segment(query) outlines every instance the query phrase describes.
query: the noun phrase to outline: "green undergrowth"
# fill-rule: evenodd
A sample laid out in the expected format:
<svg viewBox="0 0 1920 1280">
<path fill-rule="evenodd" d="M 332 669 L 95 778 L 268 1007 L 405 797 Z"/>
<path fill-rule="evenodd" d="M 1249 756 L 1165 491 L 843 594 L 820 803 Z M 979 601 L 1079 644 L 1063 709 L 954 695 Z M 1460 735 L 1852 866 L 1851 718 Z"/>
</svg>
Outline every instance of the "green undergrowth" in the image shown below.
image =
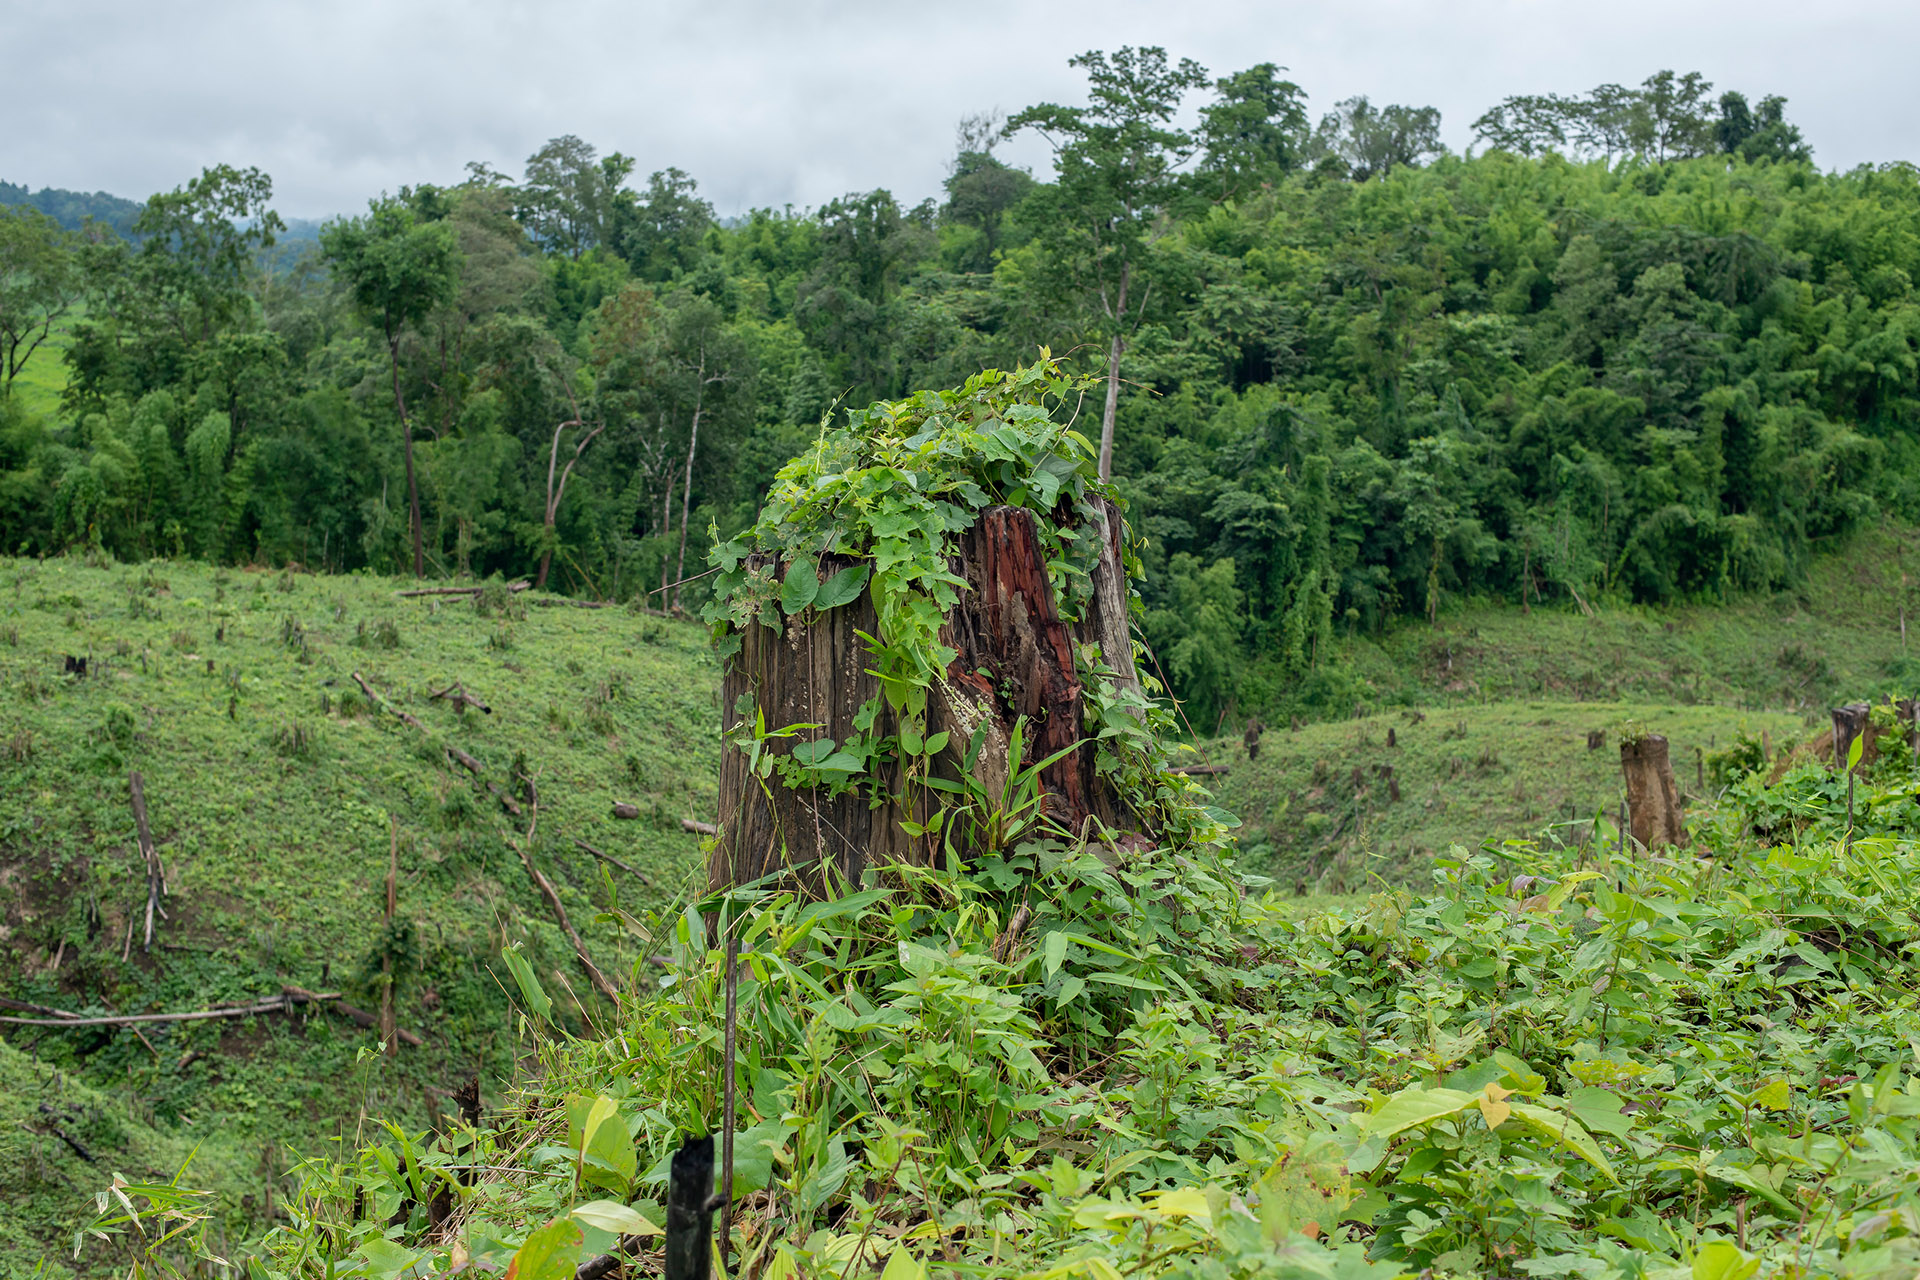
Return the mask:
<svg viewBox="0 0 1920 1280">
<path fill-rule="evenodd" d="M 711 922 L 741 921 L 735 1275 L 1040 1276 L 1909 1276 L 1920 1259 L 1920 1005 L 1910 975 L 1920 941 L 1920 847 L 1875 834 L 1851 845 L 1728 846 L 1709 858 L 1584 858 L 1525 845 L 1441 860 L 1428 887 L 1309 913 L 1179 858 L 1148 854 L 1121 870 L 1070 849 L 1017 875 L 920 873 L 908 888 L 871 890 L 825 904 L 747 894 L 708 903 Z M 659 920 L 674 962 L 660 994 L 627 1002 L 611 1034 L 575 1040 L 533 1020 L 540 1053 L 510 1111 L 476 1132 L 397 1134 L 355 1157 L 313 1163 L 293 1223 L 270 1242 L 268 1272 L 288 1276 L 436 1274 L 468 1260 L 503 1267 L 523 1239 L 555 1253 L 554 1276 L 632 1230 L 646 1259 L 671 1149 L 719 1122 L 723 958 L 694 910 Z M 451 1234 L 429 1234 L 425 1206 L 443 1190 L 462 1208 Z M 468 1186 L 457 1169 L 482 1161 L 494 1172 Z"/>
<path fill-rule="evenodd" d="M 1377 714 L 1352 720 L 1267 729 L 1251 757 L 1242 739 L 1218 739 L 1193 758 L 1230 771 L 1208 779 L 1221 804 L 1245 822 L 1240 841 L 1247 860 L 1295 891 L 1357 891 L 1379 882 L 1422 884 L 1433 859 L 1455 843 L 1476 849 L 1483 841 L 1530 837 L 1575 846 L 1591 840 L 1595 814 L 1614 814 L 1624 795 L 1618 745 L 1623 731 L 1663 733 L 1684 799 L 1696 809 L 1721 789 L 1704 766 L 1743 734 L 1780 750 L 1808 733 L 1800 714 L 1670 704 L 1513 701 Z M 1598 732 L 1599 746 L 1589 748 L 1589 734 Z"/>
<path fill-rule="evenodd" d="M 680 822 L 714 815 L 716 669 L 700 627 L 616 609 L 539 606 L 497 584 L 481 597 L 397 598 L 404 580 L 213 569 L 198 564 L 92 565 L 73 559 L 0 561 L 0 996 L 89 1015 L 192 1010 L 279 994 L 283 985 L 341 992 L 361 1009 L 378 1009 L 383 959 L 392 971 L 398 1024 L 427 1042 L 389 1059 L 372 1052 L 376 1034 L 334 1014 L 310 1014 L 63 1032 L 10 1025 L 7 1042 L 95 1093 L 112 1132 L 169 1134 L 198 1145 L 222 1225 L 236 1240 L 263 1230 L 268 1197 L 290 1195 L 287 1169 L 326 1138 L 363 1132 L 362 1110 L 424 1122 L 477 1070 L 490 1099 L 511 1079 L 517 1043 L 501 987 L 501 949 L 515 945 L 577 1020 L 592 991 L 512 845 L 527 828 L 444 751 L 450 744 L 476 759 L 487 782 L 525 802 L 527 776 L 540 800 L 532 852 L 601 965 L 620 978 L 640 956 L 639 944 L 608 913 L 670 899 L 697 872 L 699 842 Z M 106 1136 L 91 1168 L 55 1139 L 35 1162 L 0 1161 L 0 1232 L 62 1242 L 100 1169 L 164 1178 L 163 1145 L 124 1145 Z M 151 953 L 143 948 L 146 882 L 129 801 L 129 771 L 139 770 L 168 889 Z M 427 732 L 369 705 L 353 673 Z M 396 843 L 398 914 L 385 922 L 385 878 Z M 428 697 L 457 682 L 491 713 Z M 631 866 L 644 881 L 592 858 L 580 840 Z M 30 1274 L 35 1258 L 12 1252 L 0 1266 Z M 637 805 L 639 821 L 614 821 L 615 800 Z M 68 657 L 87 660 L 85 676 L 65 671 Z"/>
</svg>

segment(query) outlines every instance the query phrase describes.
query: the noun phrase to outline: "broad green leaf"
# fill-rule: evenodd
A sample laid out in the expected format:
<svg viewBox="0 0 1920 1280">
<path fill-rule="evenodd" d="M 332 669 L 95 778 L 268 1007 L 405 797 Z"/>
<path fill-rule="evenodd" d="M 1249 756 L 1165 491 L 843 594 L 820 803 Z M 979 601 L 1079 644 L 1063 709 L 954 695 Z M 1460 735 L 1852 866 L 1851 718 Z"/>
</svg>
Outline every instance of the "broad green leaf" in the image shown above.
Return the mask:
<svg viewBox="0 0 1920 1280">
<path fill-rule="evenodd" d="M 1368 1137 L 1385 1138 L 1403 1131 L 1454 1115 L 1476 1105 L 1483 1095 L 1448 1089 L 1411 1088 L 1400 1092 L 1389 1098 L 1380 1109 L 1363 1118 L 1360 1123 Z"/>
<path fill-rule="evenodd" d="M 1610 1164 L 1594 1139 L 1580 1123 L 1570 1115 L 1537 1105 L 1510 1102 L 1514 1115 L 1584 1159 L 1617 1185 L 1618 1180 Z"/>
<path fill-rule="evenodd" d="M 1855 736 L 1849 748 L 1847 758 L 1847 770 L 1853 770 L 1857 767 L 1862 757 L 1867 734 L 1863 732 Z"/>
<path fill-rule="evenodd" d="M 596 1200 L 574 1207 L 570 1217 L 601 1230 L 618 1234 L 643 1236 L 661 1234 L 661 1228 L 627 1205 L 607 1200 Z"/>
<path fill-rule="evenodd" d="M 821 584 L 812 601 L 814 609 L 824 611 L 849 603 L 857 598 L 865 587 L 870 568 L 863 564 L 840 570 Z"/>
<path fill-rule="evenodd" d="M 602 1097 L 596 1101 L 590 1121 L 584 1154 L 590 1160 L 597 1161 L 618 1178 L 619 1185 L 616 1189 L 625 1193 L 632 1181 L 637 1168 L 634 1143 L 613 1099 Z"/>
<path fill-rule="evenodd" d="M 903 1244 L 895 1248 L 880 1276 L 880 1280 L 926 1280 L 927 1272 L 925 1265 L 912 1254 Z"/>
<path fill-rule="evenodd" d="M 1204 1191 L 1195 1187 L 1182 1187 L 1159 1193 L 1152 1199 L 1152 1206 L 1155 1211 L 1168 1218 L 1193 1218 L 1209 1224 L 1212 1218 L 1212 1210 Z"/>
<path fill-rule="evenodd" d="M 789 566 L 780 593 L 781 609 L 789 616 L 797 615 L 814 604 L 820 587 L 820 582 L 812 561 L 798 560 Z"/>
<path fill-rule="evenodd" d="M 572 1280 L 582 1247 L 583 1237 L 580 1226 L 561 1217 L 532 1232 L 513 1257 L 506 1274 L 506 1280 Z"/>
<path fill-rule="evenodd" d="M 810 742 L 802 743 L 794 747 L 791 754 L 794 761 L 809 767 L 815 767 L 834 753 L 837 744 L 833 738 L 821 738 Z"/>
<path fill-rule="evenodd" d="M 1691 1270 L 1693 1280 L 1744 1280 L 1758 1269 L 1761 1260 L 1757 1258 L 1751 1259 L 1733 1243 L 1723 1240 L 1714 1240 L 1703 1245 L 1695 1256 Z"/>
<path fill-rule="evenodd" d="M 367 1280 L 395 1280 L 431 1257 L 430 1251 L 408 1249 L 383 1237 L 375 1236 L 362 1242 L 356 1251 L 367 1261 L 366 1273 Z"/>
<path fill-rule="evenodd" d="M 1043 941 L 1043 974 L 1049 978 L 1061 968 L 1065 958 L 1069 939 L 1064 932 L 1056 930 L 1047 934 Z"/>
<path fill-rule="evenodd" d="M 1777 1111 L 1785 1111 L 1791 1107 L 1791 1089 L 1786 1079 L 1780 1078 L 1771 1081 L 1753 1093 L 1753 1103 L 1768 1110 Z"/>
</svg>

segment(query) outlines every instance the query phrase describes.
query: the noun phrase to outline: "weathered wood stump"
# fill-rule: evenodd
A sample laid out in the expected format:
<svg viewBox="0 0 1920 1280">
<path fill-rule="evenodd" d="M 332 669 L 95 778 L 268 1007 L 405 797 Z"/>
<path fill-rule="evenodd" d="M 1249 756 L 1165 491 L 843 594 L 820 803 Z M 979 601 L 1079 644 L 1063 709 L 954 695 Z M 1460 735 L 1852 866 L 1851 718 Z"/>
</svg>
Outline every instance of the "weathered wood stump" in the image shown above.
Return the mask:
<svg viewBox="0 0 1920 1280">
<path fill-rule="evenodd" d="M 1139 689 L 1128 628 L 1129 593 L 1122 566 L 1119 513 L 1102 501 L 1102 550 L 1092 576 L 1093 594 L 1076 620 L 1065 618 L 1048 579 L 1046 560 L 1032 513 L 1018 507 L 990 506 L 956 541 L 950 568 L 968 584 L 945 621 L 940 640 L 957 655 L 928 693 L 925 732 L 950 735 L 933 762 L 934 775 L 957 781 L 975 734 L 982 736 L 971 777 L 991 798 L 1002 795 L 1008 780 L 1008 750 L 1015 724 L 1023 720 L 1026 762 L 1068 752 L 1041 773 L 1045 814 L 1063 827 L 1081 830 L 1092 820 L 1118 832 L 1138 825 L 1109 781 L 1096 771 L 1094 747 L 1086 739 L 1084 687 L 1075 651 L 1093 644 L 1120 688 Z M 795 790 L 754 775 L 741 748 L 731 739 L 722 746 L 718 840 L 707 867 L 711 889 L 756 881 L 785 870 L 802 889 L 819 894 L 858 886 L 868 865 L 929 862 L 939 848 L 933 839 L 908 834 L 901 821 L 924 822 L 927 812 L 909 811 L 897 798 L 903 778 L 880 777 L 877 786 L 830 796 L 825 789 Z M 739 651 L 726 662 L 722 688 L 722 723 L 731 738 L 761 715 L 768 730 L 817 724 L 796 737 L 767 739 L 763 747 L 781 755 L 820 737 L 843 743 L 857 734 L 856 717 L 881 691 L 865 639 L 880 629 L 869 594 L 803 623 L 789 617 L 780 632 L 755 622 L 745 629 Z M 859 561 L 823 555 L 817 569 L 822 578 Z M 898 723 L 884 705 L 872 733 L 897 733 Z"/>
<path fill-rule="evenodd" d="M 1623 738 L 1620 749 L 1622 768 L 1627 788 L 1629 825 L 1631 838 L 1648 852 L 1662 845 L 1681 845 L 1685 843 L 1684 814 L 1671 767 L 1668 741 L 1663 735 L 1648 734 L 1635 738 Z"/>
<path fill-rule="evenodd" d="M 1866 702 L 1855 702 L 1831 709 L 1833 750 L 1834 754 L 1833 763 L 1836 769 L 1844 769 L 1854 740 L 1867 731 L 1871 707 Z M 1867 760 L 1863 752 L 1863 764 Z"/>
</svg>

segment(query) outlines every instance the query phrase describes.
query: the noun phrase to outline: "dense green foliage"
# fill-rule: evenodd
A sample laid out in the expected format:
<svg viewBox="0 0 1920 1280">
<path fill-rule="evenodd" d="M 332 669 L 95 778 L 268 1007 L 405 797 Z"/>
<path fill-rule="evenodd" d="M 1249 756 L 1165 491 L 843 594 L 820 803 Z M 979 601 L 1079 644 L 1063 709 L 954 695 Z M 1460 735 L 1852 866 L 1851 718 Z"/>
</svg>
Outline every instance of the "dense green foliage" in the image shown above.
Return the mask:
<svg viewBox="0 0 1920 1280">
<path fill-rule="evenodd" d="M 1819 543 L 1885 512 L 1915 516 L 1920 181 L 1904 166 L 1820 174 L 1772 97 L 1756 108 L 1692 75 L 1505 102 L 1478 123 L 1496 149 L 1468 159 L 1440 152 L 1431 111 L 1353 100 L 1310 122 L 1304 91 L 1264 64 L 1217 80 L 1151 48 L 1085 56 L 1090 102 L 965 122 L 944 198 L 909 207 L 884 190 L 852 194 L 807 213 L 760 210 L 722 225 L 679 169 L 633 183 L 634 161 L 565 136 L 540 149 L 517 184 L 482 164 L 460 186 L 403 188 L 289 257 L 263 175 L 220 167 L 141 209 L 131 246 L 88 246 L 62 411 L 0 410 L 0 543 L 18 552 L 96 545 L 125 557 L 180 551 L 216 560 L 390 570 L 420 563 L 429 573 L 547 571 L 559 588 L 617 599 L 697 573 L 713 526 L 723 539 L 748 525 L 778 470 L 830 410 L 1022 363 L 1044 345 L 1109 378 L 1115 478 L 1144 544 L 1147 633 L 1198 722 L 1229 708 L 1345 711 L 1342 673 L 1323 660 L 1334 629 L 1378 629 L 1470 600 L 1700 599 L 1796 581 Z M 1037 181 L 994 155 L 1008 126 L 1054 142 L 1058 178 Z"/>
<path fill-rule="evenodd" d="M 1910 1274 L 1920 1222 L 1920 1088 L 1914 1076 L 1920 1016 L 1907 976 L 1920 935 L 1913 845 L 1882 835 L 1766 847 L 1708 823 L 1716 857 L 1573 857 L 1518 843 L 1442 862 L 1427 893 L 1379 893 L 1354 908 L 1297 912 L 1270 897 L 1243 898 L 1193 863 L 1151 856 L 1117 871 L 1084 851 L 1038 842 L 1029 871 L 989 859 L 968 879 L 922 873 L 909 890 L 874 889 L 828 903 L 742 901 L 741 1083 L 750 1111 L 737 1136 L 737 1252 L 748 1275 L 853 1275 L 862 1256 L 915 1275 L 1325 1276 L 1379 1274 L 1632 1276 Z M 616 1034 L 579 1042 L 542 1033 L 541 1069 L 502 1126 L 437 1140 L 410 1132 L 356 1158 L 316 1162 L 296 1222 L 273 1246 L 276 1272 L 389 1275 L 508 1255 L 533 1226 L 609 1194 L 656 1223 L 665 1156 L 684 1133 L 711 1131 L 718 1109 L 720 954 L 691 909 L 656 920 L 679 980 L 627 1006 Z M 425 1237 L 423 1204 L 444 1185 L 473 1211 L 451 1243 Z M 613 1243 L 587 1208 L 564 1265 Z M 459 1186 L 454 1167 L 478 1156 L 508 1165 L 477 1187 Z M 1024 935 L 1005 932 L 1020 904 L 1034 912 Z M 1915 777 L 1905 755 L 1885 766 L 1909 789 Z"/>
</svg>

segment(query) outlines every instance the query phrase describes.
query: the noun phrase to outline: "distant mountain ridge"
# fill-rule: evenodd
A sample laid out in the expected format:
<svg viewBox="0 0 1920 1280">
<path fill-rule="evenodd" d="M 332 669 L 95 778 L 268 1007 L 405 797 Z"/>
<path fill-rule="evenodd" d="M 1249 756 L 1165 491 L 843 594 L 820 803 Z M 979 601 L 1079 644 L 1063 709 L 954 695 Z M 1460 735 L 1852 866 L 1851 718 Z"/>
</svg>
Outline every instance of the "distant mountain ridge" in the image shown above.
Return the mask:
<svg viewBox="0 0 1920 1280">
<path fill-rule="evenodd" d="M 0 181 L 0 205 L 23 205 L 37 209 L 68 229 L 78 229 L 89 219 L 112 228 L 123 236 L 128 236 L 143 204 L 104 192 L 87 193 L 44 187 L 36 192 L 23 185 Z"/>
<path fill-rule="evenodd" d="M 64 228 L 77 231 L 90 218 L 96 223 L 110 227 L 124 237 L 132 238 L 134 224 L 145 204 L 103 192 L 88 193 L 48 187 L 35 191 L 24 185 L 0 181 L 0 206 L 28 206 L 48 215 Z M 284 218 L 287 230 L 277 238 L 288 243 L 316 242 L 324 219 Z"/>
</svg>

